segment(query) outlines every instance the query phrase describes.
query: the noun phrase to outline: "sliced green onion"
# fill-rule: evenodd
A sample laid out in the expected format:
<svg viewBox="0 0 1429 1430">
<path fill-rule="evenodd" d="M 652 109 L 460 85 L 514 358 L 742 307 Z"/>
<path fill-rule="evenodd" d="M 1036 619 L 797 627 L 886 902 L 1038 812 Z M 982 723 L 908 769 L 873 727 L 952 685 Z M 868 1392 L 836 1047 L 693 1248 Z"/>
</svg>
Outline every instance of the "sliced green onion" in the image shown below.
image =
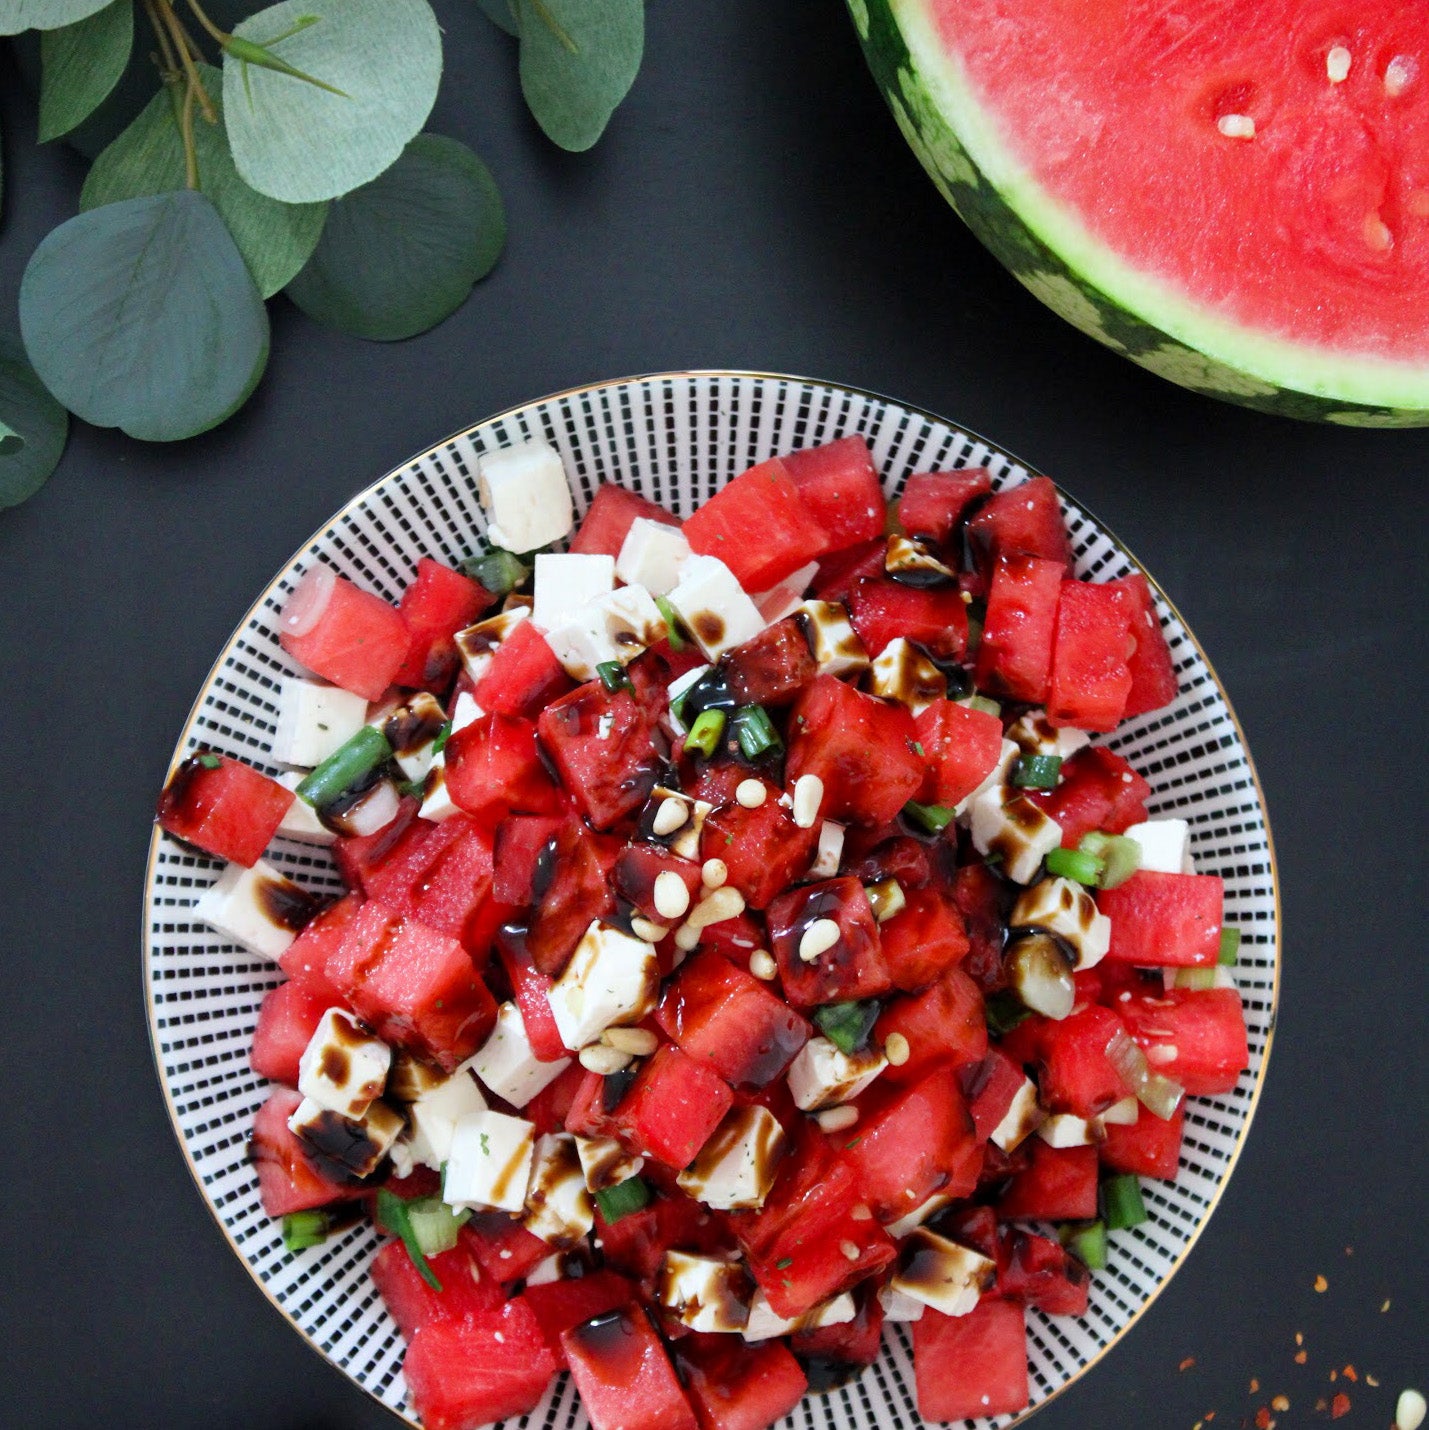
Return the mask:
<svg viewBox="0 0 1429 1430">
<path fill-rule="evenodd" d="M 1184 967 L 1176 970 L 1172 986 L 1197 991 L 1204 991 L 1212 989 L 1216 986 L 1217 967 Z"/>
<path fill-rule="evenodd" d="M 969 709 L 980 711 L 1001 718 L 1002 708 L 999 702 L 984 696 L 975 694 L 962 703 Z"/>
<path fill-rule="evenodd" d="M 443 1287 L 428 1262 L 416 1235 L 409 1215 L 407 1202 L 384 1187 L 378 1190 L 376 1208 L 378 1218 L 400 1238 L 414 1266 L 430 1287 L 440 1293 Z"/>
<path fill-rule="evenodd" d="M 433 741 L 431 749 L 433 758 L 442 753 L 453 731 L 453 721 L 447 720 L 439 729 Z"/>
<path fill-rule="evenodd" d="M 1012 783 L 1019 788 L 1054 789 L 1058 781 L 1062 762 L 1061 756 L 1040 754 L 1024 754 L 1015 761 L 1012 771 Z"/>
<path fill-rule="evenodd" d="M 1239 947 L 1241 942 L 1241 932 L 1238 928 L 1230 927 L 1223 927 L 1220 937 L 1217 963 L 1223 966 L 1233 966 L 1237 963 Z"/>
<path fill-rule="evenodd" d="M 1055 877 L 1065 877 L 1084 885 L 1096 886 L 1104 868 L 1103 861 L 1095 856 L 1080 850 L 1059 848 L 1050 851 L 1046 856 L 1045 862 L 1048 873 Z"/>
<path fill-rule="evenodd" d="M 1140 868 L 1141 848 L 1135 840 L 1119 835 L 1109 837 L 1104 855 L 1105 867 L 1101 879 L 1101 887 L 1108 889 L 1114 888 L 1125 882 Z"/>
<path fill-rule="evenodd" d="M 974 600 L 967 602 L 968 637 L 967 642 L 967 650 L 970 654 L 975 652 L 980 645 L 985 627 L 986 613 L 986 600 Z"/>
<path fill-rule="evenodd" d="M 297 787 L 297 795 L 318 810 L 333 802 L 393 756 L 392 748 L 383 733 L 374 726 L 364 726 L 306 776 Z"/>
<path fill-rule="evenodd" d="M 1113 837 L 1098 830 L 1093 830 L 1082 836 L 1077 848 L 1081 851 L 1103 860 Z"/>
<path fill-rule="evenodd" d="M 220 756 L 209 751 L 198 756 L 198 762 L 203 768 L 211 770 L 220 768 L 223 762 Z"/>
<path fill-rule="evenodd" d="M 461 561 L 459 568 L 463 573 L 475 580 L 493 596 L 500 597 L 507 595 L 526 580 L 530 574 L 530 569 L 511 553 L 501 549 L 494 549 L 488 553 Z"/>
<path fill-rule="evenodd" d="M 667 630 L 667 641 L 673 651 L 678 652 L 685 649 L 687 642 L 677 613 L 665 596 L 655 596 L 655 604 L 666 624 Z"/>
<path fill-rule="evenodd" d="M 457 1209 L 449 1206 L 438 1197 L 428 1197 L 413 1201 L 407 1205 L 407 1215 L 415 1239 L 422 1253 L 429 1257 L 450 1250 L 456 1246 L 460 1228 L 470 1219 L 472 1212 L 469 1208 Z"/>
<path fill-rule="evenodd" d="M 989 1033 L 998 1037 L 1009 1032 L 1031 1016 L 1031 1012 L 1011 990 L 1002 990 L 988 996 L 985 1001 L 985 1019 Z"/>
<path fill-rule="evenodd" d="M 847 1001 L 825 1005 L 815 1010 L 813 1016 L 824 1035 L 846 1054 L 851 1054 L 864 1046 L 881 1010 L 881 1005 L 875 1000 Z"/>
<path fill-rule="evenodd" d="M 1112 1176 L 1102 1183 L 1101 1192 L 1105 1223 L 1108 1229 L 1115 1230 L 1130 1228 L 1145 1222 L 1148 1218 L 1138 1179 L 1134 1174 Z"/>
<path fill-rule="evenodd" d="M 713 756 L 723 736 L 726 720 L 724 711 L 715 709 L 708 709 L 701 712 L 689 730 L 684 747 L 686 751 L 698 750 L 707 757 Z"/>
<path fill-rule="evenodd" d="M 932 834 L 941 833 L 954 818 L 954 810 L 945 806 L 921 804 L 911 801 L 903 806 L 902 815 L 916 826 Z"/>
<path fill-rule="evenodd" d="M 737 709 L 732 719 L 732 728 L 742 752 L 747 759 L 754 760 L 768 752 L 782 750 L 782 742 L 767 712 L 760 705 L 750 705 Z"/>
<path fill-rule="evenodd" d="M 623 665 L 618 661 L 600 662 L 596 667 L 597 675 L 606 690 L 613 693 L 622 690 L 634 690 L 633 685 Z"/>
<path fill-rule="evenodd" d="M 612 1187 L 600 1189 L 594 1195 L 597 1206 L 604 1221 L 608 1224 L 613 1224 L 625 1216 L 641 1210 L 649 1203 L 651 1194 L 647 1184 L 638 1176 L 634 1176 Z"/>
<path fill-rule="evenodd" d="M 1067 1223 L 1059 1229 L 1059 1240 L 1091 1270 L 1104 1270 L 1107 1264 L 1106 1225 L 1098 1220 L 1088 1223 Z"/>
<path fill-rule="evenodd" d="M 325 1243 L 329 1229 L 329 1215 L 324 1209 L 315 1209 L 286 1214 L 282 1221 L 282 1235 L 285 1247 L 290 1252 L 295 1252 Z"/>
</svg>

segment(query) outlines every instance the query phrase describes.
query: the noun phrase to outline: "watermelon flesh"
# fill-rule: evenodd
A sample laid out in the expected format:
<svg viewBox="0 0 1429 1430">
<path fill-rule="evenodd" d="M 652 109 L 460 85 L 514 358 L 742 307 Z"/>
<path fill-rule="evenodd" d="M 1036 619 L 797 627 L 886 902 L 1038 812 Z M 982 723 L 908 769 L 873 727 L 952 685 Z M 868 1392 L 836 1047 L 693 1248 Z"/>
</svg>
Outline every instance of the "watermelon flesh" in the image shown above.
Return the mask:
<svg viewBox="0 0 1429 1430">
<path fill-rule="evenodd" d="M 1075 325 L 1159 374 L 1198 390 L 1281 413 L 1358 425 L 1429 424 L 1429 11 L 1397 0 L 1363 0 L 1352 7 L 1323 0 L 1107 0 L 849 0 L 873 69 L 907 138 L 958 212 L 1031 291 Z"/>
</svg>

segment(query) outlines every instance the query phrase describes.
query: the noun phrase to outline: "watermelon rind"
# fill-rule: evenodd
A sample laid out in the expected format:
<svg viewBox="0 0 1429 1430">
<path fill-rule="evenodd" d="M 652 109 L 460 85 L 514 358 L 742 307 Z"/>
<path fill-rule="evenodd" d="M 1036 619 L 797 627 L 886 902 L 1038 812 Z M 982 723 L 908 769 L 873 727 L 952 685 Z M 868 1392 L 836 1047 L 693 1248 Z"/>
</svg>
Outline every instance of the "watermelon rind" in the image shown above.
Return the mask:
<svg viewBox="0 0 1429 1430">
<path fill-rule="evenodd" d="M 1330 351 L 1251 329 L 1212 312 L 1154 275 L 1135 269 L 1092 235 L 1073 210 L 1046 192 L 1006 148 L 992 119 L 976 99 L 958 61 L 938 36 L 926 0 L 846 0 L 870 68 L 904 137 L 943 196 L 978 238 L 1032 294 L 1073 326 L 1151 372 L 1199 393 L 1284 416 L 1368 428 L 1429 426 L 1429 365 Z"/>
</svg>

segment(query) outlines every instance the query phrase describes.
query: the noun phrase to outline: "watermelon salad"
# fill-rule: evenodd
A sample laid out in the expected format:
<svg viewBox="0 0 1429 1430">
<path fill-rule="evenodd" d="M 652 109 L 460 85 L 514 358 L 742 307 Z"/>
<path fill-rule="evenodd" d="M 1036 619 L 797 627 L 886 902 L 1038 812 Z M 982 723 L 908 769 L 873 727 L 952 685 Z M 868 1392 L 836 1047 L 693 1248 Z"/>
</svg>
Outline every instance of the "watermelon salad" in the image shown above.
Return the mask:
<svg viewBox="0 0 1429 1430">
<path fill-rule="evenodd" d="M 1249 1059 L 1220 877 L 1196 873 L 1185 821 L 1148 818 L 1149 782 L 1097 737 L 1177 697 L 1177 677 L 1145 579 L 1078 580 L 1055 486 L 1043 476 L 995 493 L 986 469 L 918 473 L 889 505 L 864 439 L 851 437 L 755 465 L 683 519 L 614 483 L 600 486 L 579 526 L 560 454 L 539 441 L 486 453 L 478 469 L 490 545 L 456 568 L 424 558 L 395 608 L 322 564 L 309 566 L 280 612 L 280 644 L 303 673 L 283 678 L 268 773 L 204 748 L 180 762 L 159 799 L 162 829 L 229 864 L 197 902 L 198 917 L 287 976 L 262 1002 L 250 1061 L 274 1086 L 254 1122 L 250 1148 L 263 1204 L 296 1255 L 366 1215 L 385 1237 L 371 1274 L 407 1344 L 404 1372 L 412 1407 L 428 1430 L 464 1430 L 532 1411 L 559 1370 L 569 1370 L 595 1430 L 759 1430 L 876 1359 L 885 1322 L 909 1324 L 922 1418 L 946 1422 L 1018 1411 L 1028 1403 L 1026 1309 L 1077 1316 L 1122 1230 L 1146 1218 L 1139 1179 L 1176 1177 L 1187 1097 L 1229 1092 Z M 348 892 L 325 903 L 263 859 L 275 836 L 328 846 Z"/>
</svg>

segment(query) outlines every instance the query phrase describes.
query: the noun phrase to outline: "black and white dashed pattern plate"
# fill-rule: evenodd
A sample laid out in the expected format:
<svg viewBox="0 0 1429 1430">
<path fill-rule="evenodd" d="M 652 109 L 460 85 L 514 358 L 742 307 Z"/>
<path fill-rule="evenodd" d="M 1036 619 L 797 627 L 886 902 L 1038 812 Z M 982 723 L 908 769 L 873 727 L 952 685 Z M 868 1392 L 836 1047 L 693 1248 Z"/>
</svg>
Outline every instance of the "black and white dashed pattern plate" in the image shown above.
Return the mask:
<svg viewBox="0 0 1429 1430">
<path fill-rule="evenodd" d="M 932 415 L 862 392 L 792 377 L 724 372 L 655 375 L 581 388 L 513 409 L 442 442 L 364 490 L 308 541 L 258 599 L 219 656 L 179 739 L 175 762 L 200 745 L 239 757 L 269 772 L 279 678 L 297 670 L 278 645 L 278 612 L 302 573 L 316 561 L 395 601 L 424 553 L 452 564 L 471 552 L 484 524 L 473 481 L 478 453 L 538 436 L 561 450 L 582 513 L 600 481 L 615 480 L 687 515 L 722 484 L 764 457 L 858 432 L 867 438 L 891 496 L 914 471 L 986 465 L 1000 488 L 1025 480 L 1029 472 L 1002 451 Z M 1108 741 L 1152 781 L 1151 813 L 1189 819 L 1198 869 L 1225 877 L 1227 923 L 1244 931 L 1236 979 L 1245 1002 L 1252 1062 L 1232 1094 L 1190 1102 L 1180 1174 L 1174 1183 L 1146 1182 L 1147 1224 L 1111 1235 L 1110 1268 L 1094 1277 L 1089 1313 L 1083 1320 L 1029 1313 L 1031 1406 L 1038 1407 L 1094 1363 L 1134 1322 L 1179 1265 L 1206 1223 L 1236 1162 L 1262 1083 L 1278 992 L 1278 896 L 1270 835 L 1259 786 L 1237 721 L 1213 670 L 1173 608 L 1158 591 L 1158 610 L 1180 675 L 1181 694 L 1168 709 L 1130 721 Z M 296 1255 L 285 1252 L 278 1223 L 264 1216 L 246 1150 L 251 1120 L 270 1089 L 249 1067 L 248 1051 L 262 997 L 281 980 L 275 966 L 237 949 L 193 918 L 193 904 L 221 867 L 155 830 L 147 876 L 144 956 L 153 1048 L 173 1124 L 198 1185 L 229 1242 L 269 1298 L 318 1351 L 410 1424 L 401 1369 L 403 1342 L 367 1275 L 377 1238 L 364 1224 Z M 828 1395 L 807 1398 L 785 1424 L 805 1430 L 905 1430 L 918 1424 L 909 1338 L 904 1327 L 892 1327 L 881 1359 L 854 1383 Z M 1064 495 L 1078 574 L 1102 581 L 1136 569 L 1126 549 Z M 279 839 L 267 856 L 278 868 L 319 894 L 341 888 L 324 850 Z M 564 1374 L 522 1426 L 537 1430 L 578 1430 L 586 1420 Z"/>
</svg>

